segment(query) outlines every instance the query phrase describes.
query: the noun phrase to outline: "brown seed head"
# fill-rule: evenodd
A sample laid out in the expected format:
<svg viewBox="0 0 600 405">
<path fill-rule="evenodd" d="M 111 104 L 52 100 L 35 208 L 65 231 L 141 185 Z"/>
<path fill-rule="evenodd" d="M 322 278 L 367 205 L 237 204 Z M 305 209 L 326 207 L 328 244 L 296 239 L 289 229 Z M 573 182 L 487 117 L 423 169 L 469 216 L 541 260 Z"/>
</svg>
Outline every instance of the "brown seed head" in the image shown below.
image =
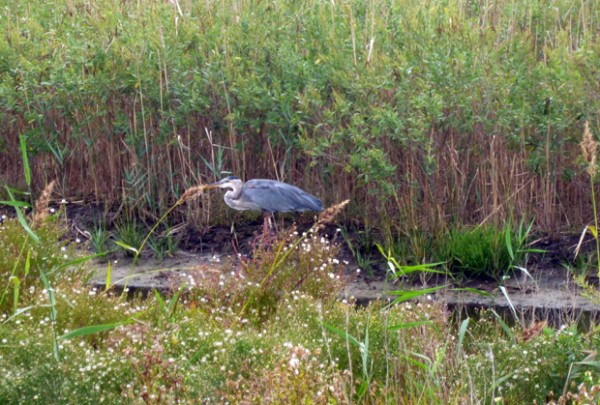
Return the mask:
<svg viewBox="0 0 600 405">
<path fill-rule="evenodd" d="M 190 188 L 185 191 L 178 201 L 178 204 L 181 204 L 185 202 L 196 198 L 203 193 L 204 190 L 206 186 L 204 185 L 198 185 Z"/>
<path fill-rule="evenodd" d="M 597 172 L 596 164 L 598 144 L 595 140 L 590 130 L 589 126 L 589 122 L 586 121 L 583 135 L 583 139 L 580 145 L 581 146 L 582 154 L 588 165 L 587 170 L 591 177 Z"/>
<path fill-rule="evenodd" d="M 35 203 L 33 221 L 32 226 L 41 226 L 48 217 L 48 209 L 51 196 L 55 185 L 55 180 L 46 185 L 42 193 Z"/>
<path fill-rule="evenodd" d="M 317 229 L 323 226 L 328 223 L 331 223 L 343 209 L 348 203 L 349 205 L 350 200 L 346 200 L 342 202 L 332 206 L 328 208 L 319 215 L 319 218 L 315 227 Z"/>
</svg>

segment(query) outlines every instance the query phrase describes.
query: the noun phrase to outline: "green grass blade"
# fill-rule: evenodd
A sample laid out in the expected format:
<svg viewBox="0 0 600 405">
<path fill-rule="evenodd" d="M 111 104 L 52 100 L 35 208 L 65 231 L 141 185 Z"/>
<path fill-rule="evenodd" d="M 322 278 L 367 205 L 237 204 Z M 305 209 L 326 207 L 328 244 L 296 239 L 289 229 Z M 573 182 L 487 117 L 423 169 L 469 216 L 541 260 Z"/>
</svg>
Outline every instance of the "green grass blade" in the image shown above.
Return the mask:
<svg viewBox="0 0 600 405">
<path fill-rule="evenodd" d="M 27 221 L 18 205 L 13 205 L 15 209 L 17 216 L 18 220 L 22 227 L 35 242 L 35 243 L 39 243 L 40 241 L 39 237 L 32 231 L 27 222 Z M 16 202 L 13 195 L 11 191 L 8 187 L 5 187 L 9 196 L 11 201 Z"/>
<path fill-rule="evenodd" d="M 157 289 L 154 289 L 153 291 L 161 309 L 161 310 L 165 316 L 166 317 L 168 317 L 168 313 L 166 305 L 164 300 L 161 295 Z"/>
<path fill-rule="evenodd" d="M 391 330 L 395 330 L 406 329 L 421 326 L 428 325 L 430 325 L 434 324 L 430 321 L 417 321 L 413 322 L 408 322 L 390 326 L 386 329 Z"/>
<path fill-rule="evenodd" d="M 399 296 L 393 302 L 388 305 L 388 307 L 396 304 L 417 298 L 427 294 L 433 293 L 448 286 L 443 285 L 414 291 L 413 290 L 409 291 L 391 291 L 387 294 Z"/>
<path fill-rule="evenodd" d="M 185 287 L 185 285 L 182 285 L 179 289 L 174 295 L 169 302 L 168 312 L 169 314 L 169 318 L 170 318 L 174 315 L 181 293 Z"/>
<path fill-rule="evenodd" d="M 103 252 L 105 253 L 100 253 L 86 256 L 77 258 L 60 264 L 56 266 L 50 271 L 47 273 L 50 274 L 65 269 L 69 267 L 84 263 L 92 259 L 105 256 L 106 254 L 111 252 Z"/>
<path fill-rule="evenodd" d="M 505 242 L 507 250 L 511 259 L 511 260 L 515 261 L 515 257 L 512 246 L 511 228 L 510 223 L 506 226 L 505 233 Z"/>
<path fill-rule="evenodd" d="M 495 316 L 498 322 L 501 326 L 504 331 L 511 341 L 514 342 L 514 335 L 510 328 L 506 323 L 495 310 L 491 310 L 491 311 Z"/>
<path fill-rule="evenodd" d="M 52 322 L 53 336 L 53 353 L 56 361 L 60 363 L 60 357 L 56 326 L 57 313 L 56 308 L 56 302 L 53 289 L 44 271 L 40 269 L 40 277 L 45 288 L 48 294 L 50 305 L 50 317 Z"/>
<path fill-rule="evenodd" d="M 584 360 L 583 361 L 575 362 L 572 364 L 579 366 L 587 366 L 592 367 L 598 369 L 600 369 L 600 361 Z"/>
<path fill-rule="evenodd" d="M 462 349 L 465 335 L 467 331 L 470 322 L 470 318 L 467 318 L 463 320 L 459 329 L 459 334 L 457 346 L 457 353 L 463 352 L 462 351 Z"/>
<path fill-rule="evenodd" d="M 26 183 L 28 187 L 31 185 L 31 173 L 27 152 L 26 138 L 23 134 L 19 134 L 20 146 L 20 148 L 22 156 L 24 172 Z"/>
<path fill-rule="evenodd" d="M 472 292 L 485 297 L 489 297 L 493 296 L 489 293 L 485 291 L 474 288 L 468 287 L 462 287 L 460 288 L 454 288 L 450 290 L 453 291 L 461 291 Z"/>
<path fill-rule="evenodd" d="M 202 156 L 200 156 L 201 159 L 204 163 L 215 176 L 218 180 L 221 176 L 221 174 Z"/>
<path fill-rule="evenodd" d="M 8 201 L 2 200 L 4 201 L 0 201 L 0 204 L 17 208 L 29 208 L 32 206 L 28 203 L 23 201 Z"/>
<path fill-rule="evenodd" d="M 514 318 L 516 322 L 519 322 L 519 319 L 515 308 L 511 301 L 507 291 L 505 287 L 503 286 L 499 286 L 500 289 L 506 299 L 508 303 Z"/>
<path fill-rule="evenodd" d="M 13 283 L 13 313 L 16 313 L 18 309 L 18 305 L 20 288 L 20 281 L 18 277 L 14 276 L 13 275 L 10 279 Z"/>
<path fill-rule="evenodd" d="M 91 335 L 110 330 L 123 325 L 129 324 L 133 322 L 132 320 L 128 320 L 116 323 L 96 325 L 88 326 L 77 329 L 60 336 L 59 339 L 71 339 L 77 337 L 81 337 Z"/>
<path fill-rule="evenodd" d="M 31 305 L 33 306 L 28 306 L 23 308 L 17 309 L 9 318 L 2 322 L 2 324 L 6 324 L 7 323 L 24 313 L 25 313 L 34 308 L 41 307 L 38 305 Z"/>
<path fill-rule="evenodd" d="M 129 250 L 133 252 L 137 255 L 139 255 L 139 250 L 121 241 L 115 241 L 116 244 L 121 247 L 127 250 Z"/>
<path fill-rule="evenodd" d="M 25 260 L 24 276 L 26 277 L 29 275 L 31 262 L 31 248 L 29 248 L 27 253 L 26 262 Z"/>
<path fill-rule="evenodd" d="M 107 264 L 107 272 L 105 280 L 105 285 L 107 290 L 110 289 L 111 285 L 112 275 L 112 267 L 109 261 Z"/>
<path fill-rule="evenodd" d="M 323 326 L 330 330 L 330 331 L 343 338 L 349 341 L 359 348 L 363 347 L 361 342 L 360 342 L 354 337 L 345 331 L 338 329 L 333 326 L 323 322 Z"/>
<path fill-rule="evenodd" d="M 429 367 L 425 364 L 412 358 L 408 356 L 403 356 L 404 359 L 411 364 L 416 366 L 426 371 L 430 370 L 429 369 Z M 414 354 L 416 353 L 411 353 Z"/>
<path fill-rule="evenodd" d="M 505 381 L 510 378 L 514 375 L 514 372 L 512 372 L 497 379 L 491 386 L 488 391 L 491 392 L 492 392 Z"/>
</svg>

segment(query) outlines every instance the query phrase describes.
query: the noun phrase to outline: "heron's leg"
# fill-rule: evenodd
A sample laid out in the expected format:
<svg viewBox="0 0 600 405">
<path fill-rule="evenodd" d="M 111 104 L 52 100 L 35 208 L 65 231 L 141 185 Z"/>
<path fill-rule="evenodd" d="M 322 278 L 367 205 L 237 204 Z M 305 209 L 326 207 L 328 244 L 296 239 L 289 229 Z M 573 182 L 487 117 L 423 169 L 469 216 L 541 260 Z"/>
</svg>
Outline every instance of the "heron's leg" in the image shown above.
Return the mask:
<svg viewBox="0 0 600 405">
<path fill-rule="evenodd" d="M 263 236 L 269 235 L 273 229 L 271 217 L 272 217 L 272 213 L 265 211 L 263 213 L 263 227 L 262 232 Z"/>
</svg>

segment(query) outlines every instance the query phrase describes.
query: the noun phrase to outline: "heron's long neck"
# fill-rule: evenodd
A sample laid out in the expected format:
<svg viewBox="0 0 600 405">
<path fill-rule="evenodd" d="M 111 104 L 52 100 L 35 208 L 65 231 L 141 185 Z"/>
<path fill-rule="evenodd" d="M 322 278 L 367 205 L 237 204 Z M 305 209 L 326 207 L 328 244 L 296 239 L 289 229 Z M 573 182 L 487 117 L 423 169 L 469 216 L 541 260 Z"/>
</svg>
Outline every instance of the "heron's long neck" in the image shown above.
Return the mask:
<svg viewBox="0 0 600 405">
<path fill-rule="evenodd" d="M 232 189 L 227 191 L 224 196 L 226 203 L 228 203 L 228 201 L 236 200 L 240 198 L 242 191 L 242 185 L 235 184 Z"/>
</svg>

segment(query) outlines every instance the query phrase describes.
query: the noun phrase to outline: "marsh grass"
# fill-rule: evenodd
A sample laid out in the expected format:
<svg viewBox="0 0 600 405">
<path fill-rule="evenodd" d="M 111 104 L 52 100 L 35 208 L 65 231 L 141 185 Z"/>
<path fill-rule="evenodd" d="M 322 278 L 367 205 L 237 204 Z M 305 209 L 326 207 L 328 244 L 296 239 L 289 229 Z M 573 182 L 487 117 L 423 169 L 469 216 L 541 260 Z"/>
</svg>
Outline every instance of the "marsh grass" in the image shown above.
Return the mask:
<svg viewBox="0 0 600 405">
<path fill-rule="evenodd" d="M 0 308 L 4 311 L 13 306 L 21 307 L 29 301 L 32 289 L 40 286 L 40 271 L 47 271 L 65 263 L 73 258 L 74 250 L 62 237 L 65 231 L 64 224 L 55 220 L 46 221 L 43 227 L 36 228 L 36 234 L 40 240 L 38 244 L 26 233 L 22 232 L 23 228 L 17 219 L 6 219 L 1 226 L 0 237 L 0 275 L 3 281 L 2 292 L 0 296 Z"/>
<path fill-rule="evenodd" d="M 450 270 L 456 277 L 470 279 L 480 276 L 489 277 L 499 280 L 510 270 L 511 257 L 505 243 L 504 233 L 492 225 L 453 230 L 442 241 L 438 251 L 440 259 L 448 262 Z"/>
<path fill-rule="evenodd" d="M 474 227 L 456 228 L 440 237 L 434 248 L 436 259 L 446 262 L 451 273 L 459 279 L 467 279 L 481 276 L 501 281 L 505 278 L 510 276 L 517 270 L 529 276 L 529 272 L 526 267 L 530 254 L 543 254 L 544 250 L 531 247 L 533 222 L 528 225 L 522 220 L 515 227 L 509 222 L 502 230 L 493 225 L 487 224 Z"/>
<path fill-rule="evenodd" d="M 98 223 L 91 229 L 90 234 L 89 242 L 90 246 L 97 255 L 102 255 L 100 259 L 102 261 L 108 260 L 107 256 L 111 250 L 111 238 L 112 234 L 108 230 L 105 222 Z"/>
<path fill-rule="evenodd" d="M 290 182 L 330 201 L 354 200 L 348 216 L 396 234 L 421 230 L 435 233 L 458 221 L 473 225 L 489 217 L 495 225 L 511 217 L 531 216 L 537 225 L 549 229 L 586 222 L 588 199 L 576 162 L 579 134 L 586 118 L 594 131 L 598 120 L 598 86 L 594 69 L 598 64 L 599 3 L 558 0 L 550 7 L 543 1 L 480 3 L 464 2 L 423 4 L 413 0 L 375 2 L 362 0 L 343 5 L 310 1 L 265 3 L 256 1 L 194 2 L 115 2 L 103 0 L 81 6 L 66 0 L 7 3 L 2 22 L 6 34 L 0 39 L 1 115 L 0 165 L 5 183 L 22 187 L 22 161 L 16 152 L 24 142 L 29 152 L 31 191 L 37 196 L 52 176 L 58 179 L 57 193 L 125 207 L 124 212 L 153 219 L 173 204 L 173 197 L 191 185 L 211 180 L 223 168 L 242 178 L 276 178 Z M 201 226 L 226 219 L 225 209 L 212 198 L 203 199 L 202 209 L 179 213 Z"/>
<path fill-rule="evenodd" d="M 126 257 L 135 257 L 139 254 L 138 252 L 141 248 L 142 242 L 146 234 L 144 228 L 139 224 L 133 221 L 122 220 L 122 221 L 115 225 L 115 242 L 120 248 Z"/>
<path fill-rule="evenodd" d="M 332 258 L 336 248 L 314 235 L 296 235 L 288 230 L 275 238 L 269 248 L 255 247 L 256 254 L 232 273 L 203 268 L 189 278 L 184 288 L 171 296 L 156 293 L 144 299 L 130 298 L 90 288 L 78 272 L 53 272 L 54 317 L 49 317 L 49 292 L 40 281 L 29 286 L 27 299 L 19 302 L 19 312 L 6 307 L 0 316 L 0 369 L 5 377 L 0 382 L 0 402 L 130 402 L 153 403 L 199 401 L 241 403 L 250 399 L 257 402 L 276 403 L 289 400 L 318 403 L 415 403 L 419 401 L 454 404 L 490 402 L 497 397 L 508 403 L 542 402 L 549 392 L 561 393 L 568 379 L 567 395 L 591 395 L 584 390 L 600 378 L 597 368 L 585 362 L 589 350 L 598 350 L 600 343 L 593 331 L 588 334 L 569 326 L 556 331 L 542 324 L 538 329 L 501 326 L 494 315 L 484 312 L 476 319 L 456 325 L 443 303 L 424 299 L 420 302 L 374 303 L 366 307 L 356 307 L 352 299 L 338 299 L 339 280 L 328 275 L 336 269 Z M 277 255 L 278 240 L 289 241 L 301 240 L 266 282 L 261 283 Z M 16 222 L 14 227 L 2 229 L 1 235 L 10 232 L 28 235 Z M 252 296 L 252 305 L 241 311 Z M 55 343 L 60 356 L 54 357 Z"/>
</svg>

